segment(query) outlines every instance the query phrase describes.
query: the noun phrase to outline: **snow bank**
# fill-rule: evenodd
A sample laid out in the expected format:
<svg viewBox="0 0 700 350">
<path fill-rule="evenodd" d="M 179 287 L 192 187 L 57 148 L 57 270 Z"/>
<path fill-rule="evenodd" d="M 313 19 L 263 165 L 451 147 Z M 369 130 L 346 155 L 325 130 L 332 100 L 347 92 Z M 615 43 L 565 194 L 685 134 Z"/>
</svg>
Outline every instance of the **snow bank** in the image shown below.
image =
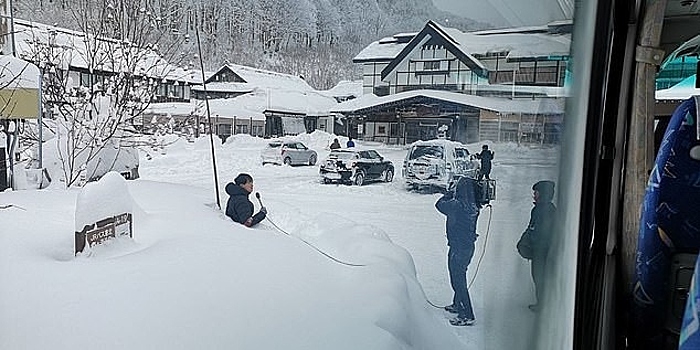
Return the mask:
<svg viewBox="0 0 700 350">
<path fill-rule="evenodd" d="M 75 216 L 75 232 L 82 231 L 85 226 L 94 224 L 98 221 L 117 215 L 125 213 L 132 213 L 134 207 L 134 203 L 129 191 L 126 181 L 121 175 L 115 172 L 108 172 L 99 181 L 86 184 L 77 196 Z"/>
</svg>

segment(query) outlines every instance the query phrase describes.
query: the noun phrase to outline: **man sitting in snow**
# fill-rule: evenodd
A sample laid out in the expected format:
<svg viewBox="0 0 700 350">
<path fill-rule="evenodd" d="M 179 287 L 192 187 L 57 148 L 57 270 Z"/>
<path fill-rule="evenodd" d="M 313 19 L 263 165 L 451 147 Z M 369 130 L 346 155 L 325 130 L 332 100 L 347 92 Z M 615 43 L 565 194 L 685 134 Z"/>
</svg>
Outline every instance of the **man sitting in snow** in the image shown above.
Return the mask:
<svg viewBox="0 0 700 350">
<path fill-rule="evenodd" d="M 254 226 L 265 219 L 267 211 L 264 205 L 257 214 L 253 215 L 254 207 L 253 203 L 247 197 L 253 192 L 253 180 L 251 176 L 242 172 L 235 178 L 233 182 L 226 185 L 225 190 L 230 197 L 227 203 L 226 215 L 236 222 L 240 223 L 248 227 Z"/>
</svg>

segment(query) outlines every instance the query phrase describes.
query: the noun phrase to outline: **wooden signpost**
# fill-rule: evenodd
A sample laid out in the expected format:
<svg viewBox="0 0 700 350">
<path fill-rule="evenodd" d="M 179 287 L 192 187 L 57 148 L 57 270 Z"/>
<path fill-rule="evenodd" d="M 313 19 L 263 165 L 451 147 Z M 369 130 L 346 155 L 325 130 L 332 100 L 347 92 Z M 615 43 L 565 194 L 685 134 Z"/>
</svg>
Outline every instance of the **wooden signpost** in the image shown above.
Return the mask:
<svg viewBox="0 0 700 350">
<path fill-rule="evenodd" d="M 132 238 L 132 213 L 124 213 L 119 215 L 118 215 L 101 220 L 91 225 L 86 225 L 83 230 L 75 233 L 75 253 L 76 255 L 84 250 L 86 246 L 91 247 L 93 246 L 114 238 L 127 235 Z"/>
</svg>

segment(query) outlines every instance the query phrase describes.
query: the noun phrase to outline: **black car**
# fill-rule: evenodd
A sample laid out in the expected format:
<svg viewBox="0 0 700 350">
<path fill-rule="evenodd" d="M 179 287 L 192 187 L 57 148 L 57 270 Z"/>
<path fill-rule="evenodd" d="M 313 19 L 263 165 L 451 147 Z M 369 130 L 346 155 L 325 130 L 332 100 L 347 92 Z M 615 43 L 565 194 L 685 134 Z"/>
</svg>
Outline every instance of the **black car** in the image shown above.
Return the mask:
<svg viewBox="0 0 700 350">
<path fill-rule="evenodd" d="M 320 164 L 320 175 L 323 183 L 331 183 L 333 182 L 354 184 L 359 186 L 369 181 L 379 181 L 392 182 L 394 174 L 394 168 L 393 163 L 380 155 L 377 151 L 373 150 L 336 149 L 332 151 L 326 159 Z"/>
</svg>

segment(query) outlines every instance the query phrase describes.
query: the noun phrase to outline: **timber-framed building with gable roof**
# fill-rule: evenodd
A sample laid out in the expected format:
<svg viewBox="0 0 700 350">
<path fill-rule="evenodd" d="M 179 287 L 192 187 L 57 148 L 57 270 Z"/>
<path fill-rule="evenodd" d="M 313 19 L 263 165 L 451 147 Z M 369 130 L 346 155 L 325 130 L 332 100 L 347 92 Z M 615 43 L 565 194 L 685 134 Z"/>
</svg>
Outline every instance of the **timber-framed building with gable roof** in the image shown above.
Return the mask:
<svg viewBox="0 0 700 350">
<path fill-rule="evenodd" d="M 471 32 L 464 32 L 429 21 L 419 32 L 398 34 L 372 43 L 360 52 L 352 61 L 363 66 L 363 97 L 339 104 L 337 112 L 344 116 L 347 135 L 360 139 L 400 144 L 430 139 L 443 135 L 453 140 L 470 143 L 484 140 L 541 143 L 557 143 L 563 118 L 572 23 L 568 21 L 551 23 L 543 26 Z"/>
</svg>

